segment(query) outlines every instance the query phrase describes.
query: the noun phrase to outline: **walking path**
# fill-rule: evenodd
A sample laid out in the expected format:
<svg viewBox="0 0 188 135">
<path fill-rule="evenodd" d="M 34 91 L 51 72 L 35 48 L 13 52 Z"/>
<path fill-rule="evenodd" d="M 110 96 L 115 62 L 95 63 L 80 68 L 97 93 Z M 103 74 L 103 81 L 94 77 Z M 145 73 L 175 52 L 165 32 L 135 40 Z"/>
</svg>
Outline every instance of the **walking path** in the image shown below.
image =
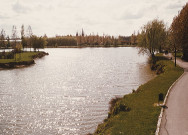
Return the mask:
<svg viewBox="0 0 188 135">
<path fill-rule="evenodd" d="M 188 62 L 185 62 L 179 59 L 177 59 L 177 63 L 180 67 L 184 68 L 184 73 L 180 79 L 172 88 L 168 97 L 166 105 L 168 108 L 165 109 L 163 115 L 160 130 L 160 135 L 188 135 Z"/>
</svg>

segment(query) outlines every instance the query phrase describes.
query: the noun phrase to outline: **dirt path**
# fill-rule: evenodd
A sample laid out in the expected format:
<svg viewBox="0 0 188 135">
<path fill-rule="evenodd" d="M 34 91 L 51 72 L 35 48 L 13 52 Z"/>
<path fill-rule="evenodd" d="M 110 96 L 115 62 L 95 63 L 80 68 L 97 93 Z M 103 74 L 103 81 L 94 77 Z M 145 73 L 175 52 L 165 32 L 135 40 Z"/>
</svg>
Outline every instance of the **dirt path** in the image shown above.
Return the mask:
<svg viewBox="0 0 188 135">
<path fill-rule="evenodd" d="M 177 63 L 180 67 L 184 68 L 184 73 L 180 80 L 173 86 L 168 97 L 166 106 L 169 108 L 165 109 L 162 120 L 160 131 L 160 135 L 188 135 L 188 62 L 185 62 L 179 59 L 178 58 Z M 172 57 L 170 54 L 169 57 Z"/>
</svg>

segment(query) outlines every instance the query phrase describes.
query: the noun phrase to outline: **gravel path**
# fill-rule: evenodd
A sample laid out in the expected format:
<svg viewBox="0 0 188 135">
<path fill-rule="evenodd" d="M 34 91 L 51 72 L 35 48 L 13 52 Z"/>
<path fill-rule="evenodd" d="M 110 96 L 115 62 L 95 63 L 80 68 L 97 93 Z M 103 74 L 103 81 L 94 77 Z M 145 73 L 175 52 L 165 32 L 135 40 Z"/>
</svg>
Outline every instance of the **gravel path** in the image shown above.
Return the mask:
<svg viewBox="0 0 188 135">
<path fill-rule="evenodd" d="M 160 129 L 160 135 L 188 135 L 188 62 L 185 62 L 179 59 L 177 59 L 177 63 L 180 67 L 184 68 L 184 73 L 180 80 L 174 85 L 171 90 L 169 96 L 167 100 L 167 104 L 165 105 L 169 108 L 166 108 L 164 112 Z M 170 55 L 169 53 L 169 57 L 173 57 Z"/>
</svg>

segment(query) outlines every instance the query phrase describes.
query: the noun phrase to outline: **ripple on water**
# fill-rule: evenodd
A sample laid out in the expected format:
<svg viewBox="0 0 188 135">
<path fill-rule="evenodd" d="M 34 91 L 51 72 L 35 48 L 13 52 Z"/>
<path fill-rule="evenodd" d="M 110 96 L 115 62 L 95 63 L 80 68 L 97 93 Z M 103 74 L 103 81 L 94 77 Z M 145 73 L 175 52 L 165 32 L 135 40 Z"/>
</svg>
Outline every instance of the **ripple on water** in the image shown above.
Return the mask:
<svg viewBox="0 0 188 135">
<path fill-rule="evenodd" d="M 129 93 L 134 89 L 135 89 L 141 84 L 153 77 L 153 75 L 148 69 L 147 60 L 147 56 L 139 56 L 137 48 L 86 48 L 82 49 L 45 49 L 50 55 L 43 58 L 44 59 L 37 60 L 35 65 L 30 67 L 12 70 L 4 70 L 0 72 L 0 134 L 16 134 L 20 135 L 24 134 L 41 135 L 49 135 L 53 134 L 60 135 L 71 135 L 69 134 L 78 135 L 86 134 L 94 131 L 99 123 L 101 123 L 107 116 L 109 105 L 109 101 L 116 96 L 122 96 Z"/>
</svg>

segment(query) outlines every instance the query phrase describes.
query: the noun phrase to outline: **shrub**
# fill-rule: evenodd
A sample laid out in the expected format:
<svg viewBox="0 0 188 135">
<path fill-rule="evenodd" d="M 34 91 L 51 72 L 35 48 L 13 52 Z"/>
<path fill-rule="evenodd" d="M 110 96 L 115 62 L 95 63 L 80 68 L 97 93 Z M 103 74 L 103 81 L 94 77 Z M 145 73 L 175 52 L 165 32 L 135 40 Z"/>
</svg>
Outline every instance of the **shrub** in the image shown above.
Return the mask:
<svg viewBox="0 0 188 135">
<path fill-rule="evenodd" d="M 113 109 L 112 112 L 113 115 L 116 115 L 122 111 L 123 111 L 127 112 L 131 110 L 130 108 L 125 105 L 126 104 L 120 103 L 118 102 Z"/>
<path fill-rule="evenodd" d="M 110 113 L 113 109 L 115 105 L 121 98 L 119 97 L 114 97 L 116 98 L 112 98 L 109 103 L 110 104 L 109 111 L 110 109 Z"/>
</svg>

